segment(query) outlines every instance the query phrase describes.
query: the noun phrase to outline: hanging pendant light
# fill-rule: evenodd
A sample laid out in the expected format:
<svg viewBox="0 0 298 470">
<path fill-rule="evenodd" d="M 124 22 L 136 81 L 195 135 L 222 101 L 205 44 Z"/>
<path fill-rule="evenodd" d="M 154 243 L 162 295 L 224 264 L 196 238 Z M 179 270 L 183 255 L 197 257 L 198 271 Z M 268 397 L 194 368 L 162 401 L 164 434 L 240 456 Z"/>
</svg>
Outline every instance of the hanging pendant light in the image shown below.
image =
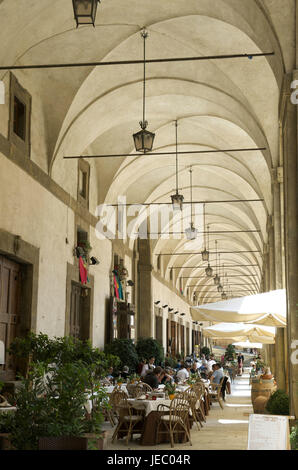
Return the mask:
<svg viewBox="0 0 298 470">
<path fill-rule="evenodd" d="M 97 8 L 97 4 L 100 3 L 100 0 L 73 0 L 73 4 L 74 16 L 76 21 L 77 27 L 80 25 L 93 24 L 94 28 L 95 27 L 95 23 Z"/>
<path fill-rule="evenodd" d="M 190 196 L 191 204 L 191 218 L 190 227 L 185 230 L 186 235 L 188 240 L 193 240 L 197 238 L 197 230 L 194 226 L 193 221 L 192 200 L 192 168 L 191 166 L 189 171 L 190 173 L 190 186 L 191 198 Z"/>
<path fill-rule="evenodd" d="M 145 29 L 140 33 L 144 41 L 144 67 L 143 90 L 143 120 L 139 122 L 142 130 L 134 134 L 133 135 L 134 142 L 136 151 L 145 153 L 151 151 L 153 146 L 153 142 L 156 134 L 150 132 L 146 130 L 148 123 L 145 118 L 145 102 L 146 80 L 146 38 L 148 37 L 148 33 Z"/>
<path fill-rule="evenodd" d="M 206 274 L 206 276 L 211 278 L 213 275 L 213 270 L 208 262 L 208 266 L 205 270 Z"/>
<path fill-rule="evenodd" d="M 223 291 L 224 290 L 222 285 L 220 284 L 222 283 L 219 283 L 217 289 L 219 293 L 222 293 Z M 220 269 L 220 253 L 219 255 L 219 279 L 221 274 Z"/>
<path fill-rule="evenodd" d="M 173 210 L 182 210 L 184 198 L 184 196 L 179 194 L 178 187 L 178 138 L 177 131 L 178 123 L 176 119 L 175 123 L 176 133 L 176 193 L 173 195 L 171 195 L 172 204 L 173 206 Z"/>
<path fill-rule="evenodd" d="M 209 261 L 209 224 L 207 227 L 207 250 L 206 247 L 206 235 L 205 214 L 205 203 L 204 206 L 204 249 L 201 254 L 202 254 L 202 261 Z"/>
<path fill-rule="evenodd" d="M 227 298 L 228 298 L 226 293 L 224 291 L 221 296 L 222 300 L 227 300 Z"/>
<path fill-rule="evenodd" d="M 214 278 L 214 285 L 219 285 L 220 283 L 220 278 L 216 272 L 216 274 Z M 215 241 L 216 249 L 216 267 L 217 265 L 217 241 Z"/>
</svg>

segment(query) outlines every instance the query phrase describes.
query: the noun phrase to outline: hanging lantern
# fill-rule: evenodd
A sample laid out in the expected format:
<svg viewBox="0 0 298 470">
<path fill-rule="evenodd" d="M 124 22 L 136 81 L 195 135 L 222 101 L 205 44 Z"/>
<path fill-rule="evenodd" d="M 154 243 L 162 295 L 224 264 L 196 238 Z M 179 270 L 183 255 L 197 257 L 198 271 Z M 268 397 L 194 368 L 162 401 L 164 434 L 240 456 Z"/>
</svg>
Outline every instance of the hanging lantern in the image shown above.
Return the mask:
<svg viewBox="0 0 298 470">
<path fill-rule="evenodd" d="M 217 288 L 218 292 L 221 293 L 223 292 L 223 287 L 220 283 Z"/>
<path fill-rule="evenodd" d="M 201 252 L 202 256 L 202 261 L 209 261 L 209 251 L 206 250 L 206 247 L 202 253 Z"/>
<path fill-rule="evenodd" d="M 211 267 L 209 263 L 208 262 L 208 266 L 205 270 L 207 277 L 212 277 L 213 273 L 213 269 Z"/>
<path fill-rule="evenodd" d="M 145 153 L 151 151 L 153 147 L 153 143 L 155 136 L 155 134 L 150 132 L 146 130 L 147 125 L 147 121 L 144 122 L 140 121 L 140 125 L 142 129 L 142 130 L 134 134 L 133 135 L 134 142 L 136 151 Z"/>
<path fill-rule="evenodd" d="M 224 291 L 221 296 L 222 300 L 227 300 L 227 295 Z"/>
<path fill-rule="evenodd" d="M 171 199 L 174 211 L 178 210 L 182 210 L 184 198 L 184 196 L 179 194 L 178 187 L 178 136 L 177 131 L 178 123 L 176 119 L 175 124 L 176 133 L 175 131 L 176 140 L 176 194 L 172 195 L 171 194 Z"/>
<path fill-rule="evenodd" d="M 188 240 L 193 240 L 197 238 L 197 232 L 198 232 L 196 228 L 194 228 L 193 223 L 194 222 L 191 222 L 190 227 L 185 230 L 185 234 L 186 234 Z"/>
<path fill-rule="evenodd" d="M 219 285 L 220 283 L 220 278 L 217 273 L 216 276 L 214 278 L 214 285 Z"/>
<path fill-rule="evenodd" d="M 184 198 L 183 196 L 177 193 L 173 195 L 172 194 L 171 198 L 173 206 L 173 210 L 182 210 Z"/>
<path fill-rule="evenodd" d="M 78 27 L 79 25 L 92 24 L 95 26 L 95 22 L 97 9 L 97 4 L 100 3 L 100 0 L 73 0 L 73 4 L 74 14 L 77 26 Z"/>
<path fill-rule="evenodd" d="M 143 85 L 143 119 L 139 123 L 141 127 L 141 131 L 137 132 L 138 133 L 133 134 L 134 143 L 136 151 L 144 153 L 152 151 L 155 134 L 150 132 L 146 130 L 148 123 L 145 118 L 145 104 L 146 97 L 145 93 L 146 79 L 146 38 L 148 37 L 148 33 L 145 29 L 140 33 L 144 41 L 144 62 Z"/>
</svg>

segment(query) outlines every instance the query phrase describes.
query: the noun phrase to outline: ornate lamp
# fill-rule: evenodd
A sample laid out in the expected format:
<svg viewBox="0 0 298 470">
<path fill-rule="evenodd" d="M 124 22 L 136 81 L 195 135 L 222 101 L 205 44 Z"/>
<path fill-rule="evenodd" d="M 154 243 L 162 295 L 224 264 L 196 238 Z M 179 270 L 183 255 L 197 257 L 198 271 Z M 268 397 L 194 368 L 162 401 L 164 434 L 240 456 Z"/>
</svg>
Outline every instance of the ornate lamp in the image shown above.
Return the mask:
<svg viewBox="0 0 298 470">
<path fill-rule="evenodd" d="M 213 275 L 213 270 L 208 262 L 208 266 L 205 270 L 207 278 L 208 277 L 212 277 Z"/>
<path fill-rule="evenodd" d="M 201 254 L 202 254 L 202 261 L 209 261 L 209 224 L 207 227 L 207 250 L 206 247 L 206 235 L 205 214 L 205 203 L 204 206 L 204 249 Z"/>
<path fill-rule="evenodd" d="M 193 240 L 197 238 L 197 230 L 194 226 L 193 222 L 192 197 L 192 168 L 191 166 L 189 171 L 190 173 L 190 189 L 191 195 L 190 193 L 191 199 L 191 218 L 190 227 L 185 230 L 185 234 L 186 234 L 188 240 Z"/>
<path fill-rule="evenodd" d="M 220 278 L 216 272 L 216 274 L 214 278 L 214 285 L 219 285 L 220 283 Z M 216 266 L 217 264 L 217 241 L 215 241 L 216 247 Z"/>
<path fill-rule="evenodd" d="M 222 300 L 227 300 L 227 295 L 224 291 L 221 296 Z"/>
<path fill-rule="evenodd" d="M 73 3 L 74 15 L 76 22 L 78 28 L 79 25 L 92 24 L 95 28 L 95 23 L 97 8 L 97 4 L 100 3 L 100 0 L 73 0 Z"/>
<path fill-rule="evenodd" d="M 175 123 L 176 133 L 176 194 L 172 195 L 171 194 L 171 198 L 173 206 L 173 210 L 182 210 L 183 203 L 184 199 L 183 195 L 180 195 L 178 189 L 178 140 L 177 131 L 178 123 L 176 119 Z"/>
<path fill-rule="evenodd" d="M 134 142 L 136 151 L 145 153 L 151 151 L 153 146 L 153 142 L 156 134 L 150 132 L 146 130 L 148 123 L 145 118 L 145 101 L 146 79 L 146 38 L 148 37 L 148 33 L 145 29 L 140 33 L 144 41 L 144 67 L 143 90 L 143 120 L 139 122 L 142 130 L 134 134 L 133 135 Z"/>
</svg>

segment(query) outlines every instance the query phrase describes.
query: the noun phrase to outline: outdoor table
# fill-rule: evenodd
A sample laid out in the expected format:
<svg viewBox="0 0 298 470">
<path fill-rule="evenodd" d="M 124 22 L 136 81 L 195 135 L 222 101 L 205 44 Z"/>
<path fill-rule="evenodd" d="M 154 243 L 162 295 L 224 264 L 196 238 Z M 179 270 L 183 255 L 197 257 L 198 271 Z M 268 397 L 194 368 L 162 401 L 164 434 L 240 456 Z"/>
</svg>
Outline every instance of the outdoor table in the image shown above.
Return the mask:
<svg viewBox="0 0 298 470">
<path fill-rule="evenodd" d="M 128 399 L 128 401 L 134 409 L 139 410 L 144 410 L 145 417 L 146 416 L 148 416 L 152 411 L 156 411 L 158 406 L 161 404 L 163 404 L 167 406 L 170 406 L 171 402 L 172 401 L 168 399 L 156 398 L 156 400 L 142 399 L 143 400 L 138 399 L 130 398 L 132 399 Z"/>
<path fill-rule="evenodd" d="M 157 427 L 161 416 L 169 414 L 169 411 L 151 411 L 146 417 L 144 423 L 140 441 L 140 445 L 144 446 L 148 446 L 170 442 L 170 433 L 165 433 L 159 434 L 156 440 Z M 174 435 L 175 442 L 181 443 L 186 442 L 187 438 L 183 429 L 181 432 Z M 187 426 L 190 431 L 194 421 L 193 418 L 190 413 L 187 420 Z M 166 431 L 167 429 L 165 424 L 161 421 L 160 428 L 161 431 Z"/>
</svg>

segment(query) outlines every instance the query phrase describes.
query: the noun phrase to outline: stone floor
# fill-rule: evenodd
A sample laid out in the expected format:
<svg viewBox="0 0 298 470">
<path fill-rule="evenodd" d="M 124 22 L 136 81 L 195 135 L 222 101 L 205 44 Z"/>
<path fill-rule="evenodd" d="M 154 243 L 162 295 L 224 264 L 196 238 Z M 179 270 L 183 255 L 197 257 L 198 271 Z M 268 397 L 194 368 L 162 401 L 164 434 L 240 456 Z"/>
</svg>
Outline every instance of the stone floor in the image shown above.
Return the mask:
<svg viewBox="0 0 298 470">
<path fill-rule="evenodd" d="M 207 421 L 203 428 L 199 431 L 195 425 L 193 427 L 191 431 L 192 447 L 189 443 L 183 444 L 175 444 L 175 450 L 247 450 L 248 426 L 248 413 L 253 413 L 250 396 L 249 373 L 246 371 L 241 377 L 237 377 L 232 385 L 232 394 L 226 396 L 226 401 L 223 411 L 220 407 L 218 403 L 214 403 L 211 408 Z M 130 442 L 127 447 L 124 440 L 115 441 L 112 445 L 111 440 L 112 431 L 110 427 L 107 449 L 116 450 L 134 450 L 153 449 L 167 450 L 171 449 L 170 444 L 164 444 L 153 447 L 140 446 L 138 442 L 138 435 L 134 436 L 134 440 Z"/>
</svg>

